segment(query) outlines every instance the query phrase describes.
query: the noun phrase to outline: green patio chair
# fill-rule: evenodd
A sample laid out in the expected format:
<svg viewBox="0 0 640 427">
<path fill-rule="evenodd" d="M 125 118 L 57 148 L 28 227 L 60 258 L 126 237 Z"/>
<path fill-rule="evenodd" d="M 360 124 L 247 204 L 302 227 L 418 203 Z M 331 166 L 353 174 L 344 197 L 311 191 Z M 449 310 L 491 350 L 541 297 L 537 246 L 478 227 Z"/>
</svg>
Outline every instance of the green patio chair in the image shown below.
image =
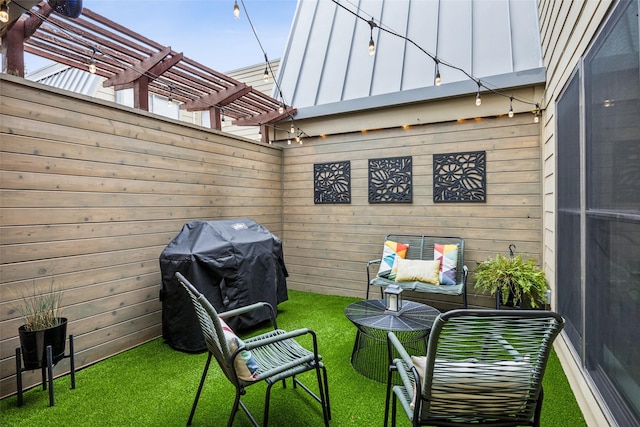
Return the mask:
<svg viewBox="0 0 640 427">
<path fill-rule="evenodd" d="M 246 394 L 246 388 L 262 381 L 267 382 L 263 425 L 267 426 L 268 422 L 270 393 L 272 386 L 281 380 L 284 388 L 286 378 L 292 378 L 293 388 L 299 386 L 321 404 L 325 427 L 328 426 L 331 417 L 326 369 L 317 350 L 317 340 L 314 331 L 305 328 L 289 332 L 277 329 L 274 307 L 265 302 L 255 304 L 218 314 L 210 303 L 179 271 L 175 276 L 189 294 L 203 334 L 208 352 L 208 356 L 187 424 L 191 425 L 212 357 L 214 357 L 227 378 L 235 387 L 235 398 L 227 426 L 232 426 L 235 415 L 239 407 L 243 409 L 254 426 L 260 426 L 240 397 Z M 226 324 L 224 319 L 257 309 L 269 309 L 274 330 L 263 334 L 242 340 L 237 337 Z M 318 395 L 298 380 L 297 376 L 308 371 L 315 371 L 318 388 Z M 314 350 L 309 350 L 297 342 L 294 338 L 309 335 Z"/>
<path fill-rule="evenodd" d="M 426 356 L 410 356 L 392 332 L 388 334 L 389 367 L 384 424 L 388 424 L 390 399 L 393 395 L 391 414 L 392 426 L 395 426 L 398 402 L 414 426 L 475 426 L 480 425 L 503 426 L 539 426 L 543 398 L 542 381 L 553 341 L 564 326 L 564 319 L 555 312 L 530 310 L 454 310 L 439 315 L 436 319 L 429 337 Z"/>
</svg>

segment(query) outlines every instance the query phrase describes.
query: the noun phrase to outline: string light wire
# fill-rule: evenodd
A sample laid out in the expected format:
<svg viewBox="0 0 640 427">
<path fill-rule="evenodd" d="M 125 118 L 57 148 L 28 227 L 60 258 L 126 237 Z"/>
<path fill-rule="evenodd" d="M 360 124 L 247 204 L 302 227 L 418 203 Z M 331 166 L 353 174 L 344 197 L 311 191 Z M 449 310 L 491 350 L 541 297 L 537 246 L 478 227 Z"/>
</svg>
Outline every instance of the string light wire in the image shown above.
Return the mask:
<svg viewBox="0 0 640 427">
<path fill-rule="evenodd" d="M 531 100 L 527 100 L 503 93 L 499 90 L 491 87 L 486 83 L 475 77 L 461 67 L 455 65 L 447 62 L 426 50 L 419 45 L 415 41 L 399 33 L 384 25 L 381 20 L 376 26 L 379 30 L 404 40 L 412 45 L 422 52 L 435 62 L 436 66 L 436 77 L 434 81 L 437 87 L 441 82 L 439 68 L 440 64 L 452 69 L 462 72 L 468 79 L 475 81 L 478 85 L 478 91 L 476 95 L 476 104 L 481 99 L 479 96 L 480 90 L 483 88 L 490 92 L 503 97 L 509 98 L 511 103 L 515 100 L 524 104 L 536 106 L 536 110 L 539 117 L 540 110 L 539 103 Z M 334 4 L 370 25 L 373 20 L 372 16 L 361 10 L 361 8 L 348 1 L 347 2 L 357 10 L 355 12 L 342 4 L 337 0 L 332 0 Z M 362 16 L 361 13 L 369 15 L 369 17 Z"/>
</svg>

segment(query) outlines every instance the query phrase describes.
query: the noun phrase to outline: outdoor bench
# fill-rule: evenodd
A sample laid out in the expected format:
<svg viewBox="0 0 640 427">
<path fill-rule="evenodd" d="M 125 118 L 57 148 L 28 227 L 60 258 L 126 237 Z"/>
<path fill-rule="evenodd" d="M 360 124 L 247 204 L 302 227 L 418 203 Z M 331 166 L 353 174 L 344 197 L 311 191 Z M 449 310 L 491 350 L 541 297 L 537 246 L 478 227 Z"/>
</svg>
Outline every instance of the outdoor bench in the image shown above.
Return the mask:
<svg viewBox="0 0 640 427">
<path fill-rule="evenodd" d="M 388 234 L 385 239 L 385 247 L 382 258 L 369 261 L 366 265 L 367 275 L 367 284 L 366 299 L 369 299 L 369 291 L 372 286 L 378 286 L 381 290 L 390 285 L 396 285 L 405 290 L 426 293 L 461 296 L 463 308 L 467 308 L 466 282 L 468 274 L 468 269 L 464 264 L 464 241 L 461 237 L 417 235 Z M 452 284 L 444 284 L 439 281 L 433 283 L 417 280 L 401 281 L 396 281 L 394 276 L 396 272 L 390 277 L 387 273 L 382 271 L 386 263 L 392 262 L 393 255 L 388 254 L 393 251 L 388 247 L 408 245 L 404 260 L 415 260 L 430 261 L 434 260 L 434 248 L 436 244 L 442 250 L 442 245 L 457 245 L 457 257 L 453 259 L 455 247 L 447 246 L 447 250 L 451 252 L 448 259 L 443 261 L 451 270 L 455 267 L 455 271 L 448 272 L 448 279 L 443 281 Z M 372 272 L 370 266 L 382 266 L 378 272 Z M 396 260 L 403 265 L 408 264 L 401 260 Z M 388 246 L 386 242 L 392 242 Z"/>
</svg>

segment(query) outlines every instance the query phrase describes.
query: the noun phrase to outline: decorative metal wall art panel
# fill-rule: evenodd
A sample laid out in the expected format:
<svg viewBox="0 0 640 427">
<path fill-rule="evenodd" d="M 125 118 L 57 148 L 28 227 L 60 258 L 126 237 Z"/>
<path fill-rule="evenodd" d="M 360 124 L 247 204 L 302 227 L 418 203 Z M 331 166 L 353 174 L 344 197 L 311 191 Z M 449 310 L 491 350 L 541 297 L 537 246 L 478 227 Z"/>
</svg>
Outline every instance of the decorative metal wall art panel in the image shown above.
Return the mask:
<svg viewBox="0 0 640 427">
<path fill-rule="evenodd" d="M 486 151 L 473 152 L 438 154 L 433 154 L 433 197 L 434 203 L 443 202 L 486 202 Z"/>
<path fill-rule="evenodd" d="M 350 161 L 344 161 L 342 162 L 334 162 L 314 164 L 314 204 L 328 204 L 351 203 L 350 170 Z"/>
<path fill-rule="evenodd" d="M 369 159 L 369 167 L 368 174 L 369 178 L 368 189 L 368 197 L 369 203 L 412 203 L 412 156 L 375 159 Z"/>
</svg>

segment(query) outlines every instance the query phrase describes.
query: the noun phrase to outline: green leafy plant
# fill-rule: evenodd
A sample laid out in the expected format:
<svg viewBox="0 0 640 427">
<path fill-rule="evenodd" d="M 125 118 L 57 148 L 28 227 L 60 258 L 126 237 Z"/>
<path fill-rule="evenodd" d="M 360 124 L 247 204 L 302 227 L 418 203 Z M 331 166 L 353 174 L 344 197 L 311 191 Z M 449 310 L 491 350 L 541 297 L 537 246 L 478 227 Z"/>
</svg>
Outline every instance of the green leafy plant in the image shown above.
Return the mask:
<svg viewBox="0 0 640 427">
<path fill-rule="evenodd" d="M 51 283 L 47 289 L 42 290 L 37 288 L 34 283 L 33 292 L 29 295 L 21 294 L 21 302 L 17 305 L 16 309 L 24 319 L 24 326 L 27 331 L 35 331 L 47 329 L 57 325 L 60 321 L 61 317 L 61 302 L 63 294 L 62 290 Z"/>
<path fill-rule="evenodd" d="M 511 294 L 513 301 L 520 301 L 528 303 L 533 308 L 544 304 L 547 288 L 547 282 L 544 272 L 538 267 L 535 259 L 524 260 L 520 255 L 508 257 L 497 254 L 495 258 L 480 263 L 474 272 L 475 279 L 474 288 L 489 293 L 494 296 L 497 292 L 501 292 L 502 301 L 508 301 Z"/>
</svg>

